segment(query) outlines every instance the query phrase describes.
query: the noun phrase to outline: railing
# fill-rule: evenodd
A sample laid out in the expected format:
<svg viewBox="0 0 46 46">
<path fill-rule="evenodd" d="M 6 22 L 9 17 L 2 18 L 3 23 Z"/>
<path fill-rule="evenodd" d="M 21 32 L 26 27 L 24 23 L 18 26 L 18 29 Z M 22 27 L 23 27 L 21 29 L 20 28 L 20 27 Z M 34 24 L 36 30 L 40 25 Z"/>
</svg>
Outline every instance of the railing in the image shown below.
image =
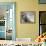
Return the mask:
<svg viewBox="0 0 46 46">
<path fill-rule="evenodd" d="M 9 41 L 5 40 L 7 41 L 3 40 L 0 40 L 0 46 L 42 46 L 43 43 L 41 42 L 20 42 L 16 41 L 18 42 L 14 41 Z M 46 46 L 46 45 L 45 44 L 45 46 Z"/>
</svg>

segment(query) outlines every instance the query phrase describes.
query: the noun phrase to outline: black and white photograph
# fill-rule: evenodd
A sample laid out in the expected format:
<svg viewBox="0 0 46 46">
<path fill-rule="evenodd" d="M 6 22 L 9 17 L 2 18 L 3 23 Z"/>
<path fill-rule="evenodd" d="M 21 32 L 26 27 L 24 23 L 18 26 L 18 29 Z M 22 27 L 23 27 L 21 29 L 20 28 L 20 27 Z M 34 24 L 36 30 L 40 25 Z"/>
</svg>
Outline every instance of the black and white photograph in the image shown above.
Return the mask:
<svg viewBox="0 0 46 46">
<path fill-rule="evenodd" d="M 22 12 L 24 11 L 21 12 L 20 21 L 22 23 L 35 23 L 35 15 L 36 17 L 35 11 L 26 11 Z"/>
</svg>

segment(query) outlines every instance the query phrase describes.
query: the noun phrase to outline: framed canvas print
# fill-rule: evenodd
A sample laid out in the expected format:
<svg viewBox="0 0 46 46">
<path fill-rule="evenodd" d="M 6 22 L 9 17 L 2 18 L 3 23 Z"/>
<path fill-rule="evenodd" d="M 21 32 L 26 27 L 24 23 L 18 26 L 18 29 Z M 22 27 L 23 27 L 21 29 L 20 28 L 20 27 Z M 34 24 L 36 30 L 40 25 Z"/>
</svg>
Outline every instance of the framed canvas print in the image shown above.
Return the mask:
<svg viewBox="0 0 46 46">
<path fill-rule="evenodd" d="M 20 17 L 20 22 L 23 23 L 35 23 L 35 14 L 36 16 L 35 11 L 22 11 Z"/>
<path fill-rule="evenodd" d="M 46 33 L 46 11 L 40 11 L 39 14 L 39 35 L 45 33 Z"/>
<path fill-rule="evenodd" d="M 0 2 L 0 40 L 15 40 L 16 39 L 15 34 L 16 29 L 15 24 L 15 12 L 16 8 L 15 10 L 16 6 L 16 3 L 14 2 Z"/>
<path fill-rule="evenodd" d="M 46 4 L 46 0 L 39 0 L 39 3 L 42 4 Z"/>
</svg>

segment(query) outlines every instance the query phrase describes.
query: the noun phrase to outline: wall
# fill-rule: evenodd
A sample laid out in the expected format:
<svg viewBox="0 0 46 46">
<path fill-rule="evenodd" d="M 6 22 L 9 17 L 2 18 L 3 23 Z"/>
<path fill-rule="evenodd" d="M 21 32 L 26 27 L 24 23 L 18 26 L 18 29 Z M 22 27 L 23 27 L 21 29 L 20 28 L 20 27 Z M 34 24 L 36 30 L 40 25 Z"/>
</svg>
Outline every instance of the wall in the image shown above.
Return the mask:
<svg viewBox="0 0 46 46">
<path fill-rule="evenodd" d="M 18 12 L 17 10 L 18 13 L 17 16 L 18 14 L 17 19 L 17 37 L 22 38 L 26 38 L 24 37 L 29 38 L 35 38 L 37 35 L 38 30 L 39 32 L 38 27 L 38 4 L 37 0 L 36 1 L 34 0 L 20 0 L 16 2 L 18 5 L 16 5 L 18 9 L 17 8 Z M 23 11 L 35 11 L 36 13 L 36 19 L 35 22 L 36 20 L 35 24 L 20 24 L 20 12 Z"/>
<path fill-rule="evenodd" d="M 26 38 L 24 37 L 29 38 L 36 38 L 38 36 L 39 30 L 39 9 L 41 11 L 42 10 L 46 10 L 46 5 L 44 5 L 38 4 L 38 0 L 2 0 L 4 1 L 0 1 L 1 2 L 16 2 L 16 37 L 19 38 Z M 20 21 L 20 12 L 22 11 L 35 11 L 36 13 L 36 17 L 35 24 L 21 24 Z"/>
</svg>

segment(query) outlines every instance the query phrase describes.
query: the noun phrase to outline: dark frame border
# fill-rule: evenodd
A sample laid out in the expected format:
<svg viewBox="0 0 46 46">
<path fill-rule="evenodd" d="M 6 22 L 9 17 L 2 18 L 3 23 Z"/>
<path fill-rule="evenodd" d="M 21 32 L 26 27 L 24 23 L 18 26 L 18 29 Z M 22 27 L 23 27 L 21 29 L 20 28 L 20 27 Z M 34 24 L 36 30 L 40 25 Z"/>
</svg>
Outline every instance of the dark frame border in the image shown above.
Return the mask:
<svg viewBox="0 0 46 46">
<path fill-rule="evenodd" d="M 39 12 L 39 37 L 40 35 L 40 10 Z"/>
</svg>

